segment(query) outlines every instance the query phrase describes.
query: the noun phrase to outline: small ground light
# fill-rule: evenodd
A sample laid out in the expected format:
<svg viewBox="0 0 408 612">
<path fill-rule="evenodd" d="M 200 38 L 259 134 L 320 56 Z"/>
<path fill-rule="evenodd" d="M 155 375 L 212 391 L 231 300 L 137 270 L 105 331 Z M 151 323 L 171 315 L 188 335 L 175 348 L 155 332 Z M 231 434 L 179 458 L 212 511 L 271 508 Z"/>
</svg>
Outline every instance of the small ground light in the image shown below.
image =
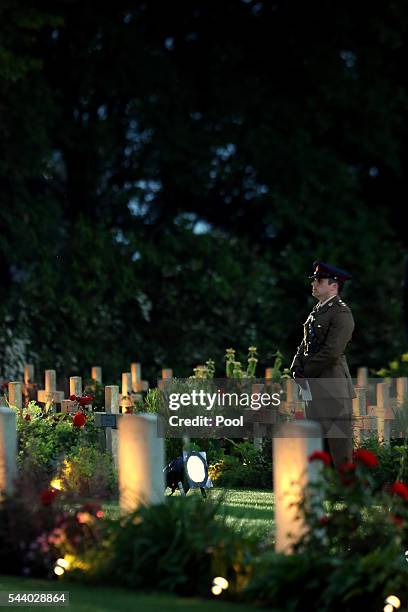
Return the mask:
<svg viewBox="0 0 408 612">
<path fill-rule="evenodd" d="M 391 595 L 386 598 L 385 602 L 387 606 L 391 606 L 391 610 L 389 607 L 386 611 L 384 607 L 385 612 L 393 612 L 394 609 L 398 609 L 400 607 L 401 603 L 398 597 L 394 595 Z"/>
<path fill-rule="evenodd" d="M 405 551 L 405 556 L 408 563 L 408 550 Z"/>
<path fill-rule="evenodd" d="M 219 576 L 218 576 L 213 579 L 213 585 L 211 590 L 213 594 L 219 596 L 222 592 L 222 591 L 227 589 L 229 585 L 228 581 L 223 577 Z"/>
<path fill-rule="evenodd" d="M 228 589 L 229 583 L 224 577 L 218 576 L 213 579 L 213 584 L 221 587 L 222 590 L 224 590 Z"/>
<path fill-rule="evenodd" d="M 56 565 L 54 568 L 54 573 L 58 576 L 62 576 L 65 572 L 64 568 L 59 565 Z"/>
<path fill-rule="evenodd" d="M 386 604 L 383 609 L 383 612 L 392 612 L 394 611 L 394 607 L 390 604 Z"/>
<path fill-rule="evenodd" d="M 55 478 L 50 482 L 50 486 L 54 489 L 58 490 L 62 490 L 62 480 L 59 478 Z"/>
<path fill-rule="evenodd" d="M 62 568 L 67 569 L 69 568 L 70 564 L 67 560 L 63 558 L 59 558 L 56 562 L 57 567 L 58 566 L 61 566 Z"/>
</svg>

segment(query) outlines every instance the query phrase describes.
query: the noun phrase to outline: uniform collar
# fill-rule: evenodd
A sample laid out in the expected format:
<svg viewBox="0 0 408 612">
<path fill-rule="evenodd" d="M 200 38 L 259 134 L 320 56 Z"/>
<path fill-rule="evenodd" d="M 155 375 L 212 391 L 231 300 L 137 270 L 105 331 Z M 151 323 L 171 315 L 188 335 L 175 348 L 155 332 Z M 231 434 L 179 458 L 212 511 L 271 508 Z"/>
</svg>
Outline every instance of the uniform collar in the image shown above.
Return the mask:
<svg viewBox="0 0 408 612">
<path fill-rule="evenodd" d="M 321 313 L 321 312 L 325 311 L 335 303 L 339 300 L 339 297 L 340 296 L 336 295 L 329 298 L 323 302 L 318 304 L 315 306 L 316 310 L 315 312 Z"/>
<path fill-rule="evenodd" d="M 338 295 L 334 295 L 325 300 L 326 301 L 320 302 L 318 304 L 318 308 L 320 309 L 322 307 L 331 300 L 333 300 L 338 297 Z"/>
</svg>

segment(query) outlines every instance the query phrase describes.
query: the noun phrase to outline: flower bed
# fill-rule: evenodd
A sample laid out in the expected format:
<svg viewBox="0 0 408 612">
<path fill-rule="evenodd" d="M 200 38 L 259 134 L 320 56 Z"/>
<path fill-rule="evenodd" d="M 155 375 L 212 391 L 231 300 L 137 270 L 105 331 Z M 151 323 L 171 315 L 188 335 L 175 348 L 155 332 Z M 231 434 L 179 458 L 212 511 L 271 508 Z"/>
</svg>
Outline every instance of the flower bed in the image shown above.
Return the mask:
<svg viewBox="0 0 408 612">
<path fill-rule="evenodd" d="M 17 410 L 18 464 L 20 472 L 30 473 L 37 485 L 43 488 L 52 480 L 57 483 L 58 488 L 62 487 L 69 490 L 71 496 L 83 497 L 93 496 L 106 498 L 116 494 L 116 476 L 113 468 L 111 456 L 98 448 L 98 433 L 92 413 L 86 412 L 84 408 L 93 399 L 88 396 L 83 396 L 72 400 L 77 401 L 77 412 L 73 414 L 59 414 L 45 411 L 34 402 L 30 402 L 21 412 Z"/>
</svg>

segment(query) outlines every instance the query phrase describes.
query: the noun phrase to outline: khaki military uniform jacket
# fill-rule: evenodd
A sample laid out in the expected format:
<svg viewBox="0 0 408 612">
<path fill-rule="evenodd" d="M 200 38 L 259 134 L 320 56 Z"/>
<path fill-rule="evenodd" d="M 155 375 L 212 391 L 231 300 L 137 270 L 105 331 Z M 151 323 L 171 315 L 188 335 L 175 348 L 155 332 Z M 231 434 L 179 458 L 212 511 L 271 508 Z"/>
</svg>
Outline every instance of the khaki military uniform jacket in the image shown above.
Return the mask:
<svg viewBox="0 0 408 612">
<path fill-rule="evenodd" d="M 343 302 L 339 296 L 335 296 L 322 306 L 316 305 L 304 323 L 304 336 L 291 365 L 292 374 L 297 371 L 308 379 L 313 399 L 328 397 L 347 398 L 354 398 L 355 394 L 348 366 L 344 352 L 351 339 L 354 328 L 354 321 L 350 308 Z"/>
</svg>

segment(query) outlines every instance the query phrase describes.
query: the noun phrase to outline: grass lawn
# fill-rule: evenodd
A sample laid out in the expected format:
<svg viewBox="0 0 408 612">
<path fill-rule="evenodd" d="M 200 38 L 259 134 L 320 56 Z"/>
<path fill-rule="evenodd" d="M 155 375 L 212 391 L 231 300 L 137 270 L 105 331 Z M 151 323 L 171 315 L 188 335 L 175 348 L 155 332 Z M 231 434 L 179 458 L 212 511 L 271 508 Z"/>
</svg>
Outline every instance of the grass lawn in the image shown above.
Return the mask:
<svg viewBox="0 0 408 612">
<path fill-rule="evenodd" d="M 213 488 L 208 491 L 209 497 L 215 499 L 222 499 L 222 506 L 228 515 L 227 522 L 239 529 L 258 533 L 262 538 L 273 537 L 274 533 L 274 496 L 272 491 L 262 490 L 238 489 Z M 106 515 L 113 518 L 118 515 L 118 504 L 115 502 L 103 504 Z M 187 495 L 202 495 L 198 490 L 191 490 Z M 173 495 L 179 495 L 178 491 Z"/>
<path fill-rule="evenodd" d="M 74 583 L 38 580 L 21 578 L 9 576 L 0 576 L 0 591 L 68 591 L 70 595 L 70 607 L 52 606 L 23 606 L 18 608 L 25 611 L 52 610 L 73 610 L 77 612 L 129 612 L 135 610 L 142 612 L 170 612 L 174 611 L 189 612 L 245 612 L 245 610 L 254 609 L 245 605 L 219 601 L 213 599 L 206 601 L 193 598 L 183 598 L 162 594 L 141 594 L 126 589 L 102 587 L 91 587 Z M 2 606 L 2 609 L 16 610 L 15 606 Z"/>
<path fill-rule="evenodd" d="M 221 497 L 223 500 L 223 506 L 228 516 L 228 522 L 239 529 L 245 529 L 245 531 L 255 532 L 264 538 L 269 537 L 273 539 L 274 535 L 274 497 L 272 491 L 260 490 L 229 489 L 215 489 L 211 490 L 211 496 L 216 499 Z"/>
</svg>

